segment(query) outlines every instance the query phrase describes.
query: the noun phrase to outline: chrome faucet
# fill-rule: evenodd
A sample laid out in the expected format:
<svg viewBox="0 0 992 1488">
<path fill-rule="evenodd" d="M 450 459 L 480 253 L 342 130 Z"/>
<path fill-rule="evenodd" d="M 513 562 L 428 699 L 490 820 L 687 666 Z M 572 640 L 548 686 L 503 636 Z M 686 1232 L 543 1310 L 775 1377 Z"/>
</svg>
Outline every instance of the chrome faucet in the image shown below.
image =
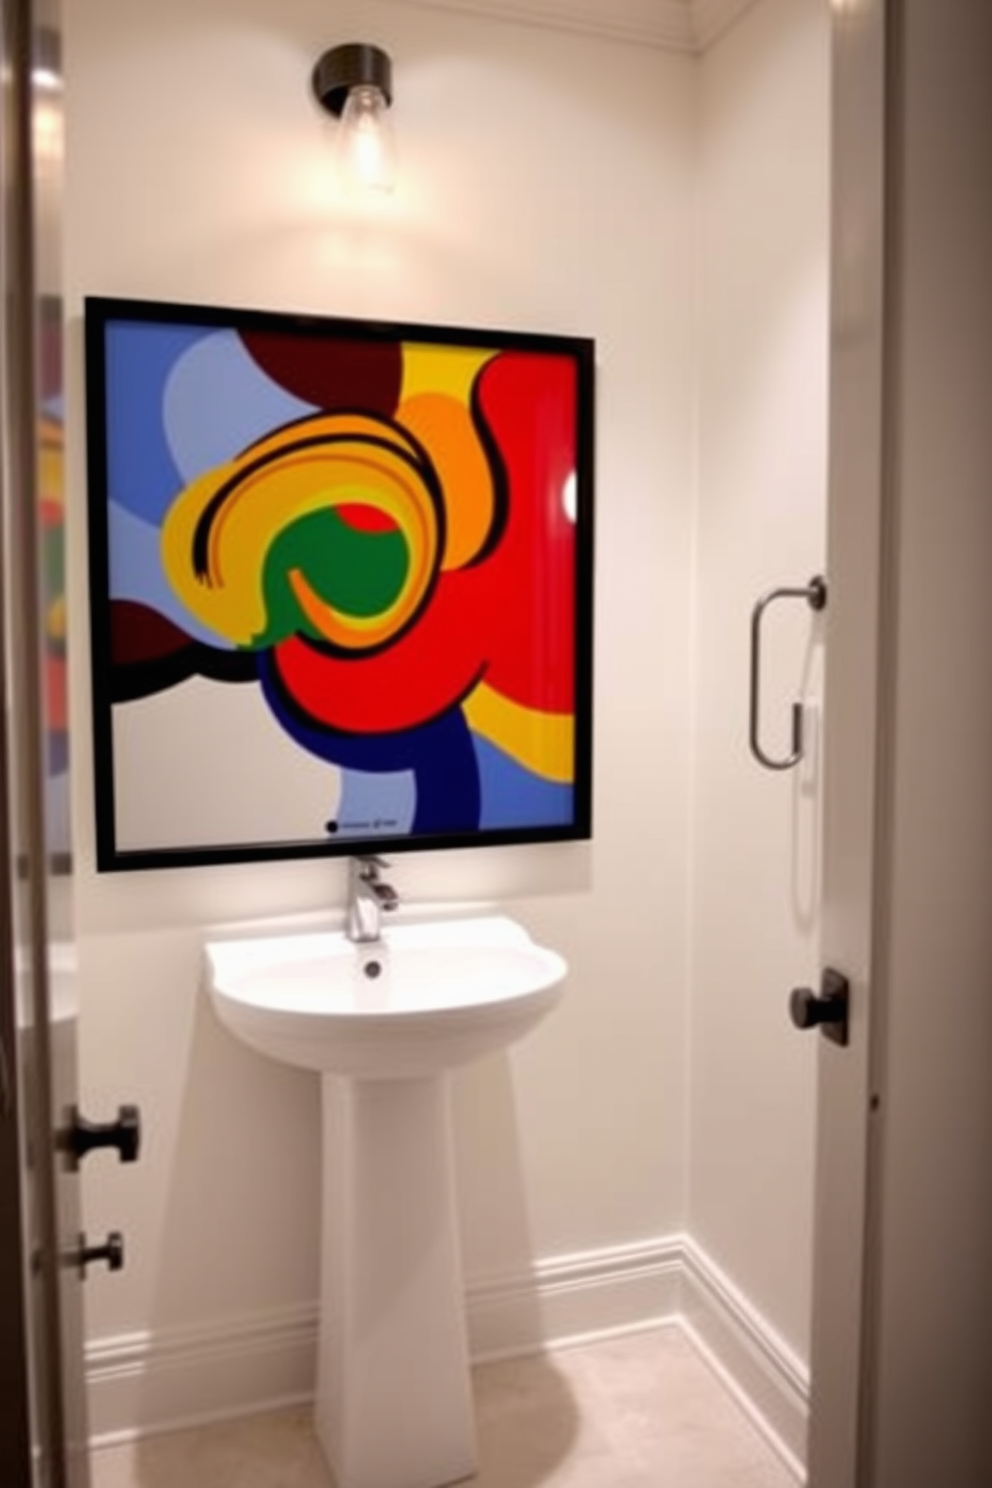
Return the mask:
<svg viewBox="0 0 992 1488">
<path fill-rule="evenodd" d="M 389 866 L 384 860 L 374 855 L 353 857 L 349 863 L 349 891 L 346 934 L 353 942 L 363 944 L 380 940 L 380 912 L 396 910 L 400 898 L 394 888 L 380 877 L 381 871 Z"/>
</svg>

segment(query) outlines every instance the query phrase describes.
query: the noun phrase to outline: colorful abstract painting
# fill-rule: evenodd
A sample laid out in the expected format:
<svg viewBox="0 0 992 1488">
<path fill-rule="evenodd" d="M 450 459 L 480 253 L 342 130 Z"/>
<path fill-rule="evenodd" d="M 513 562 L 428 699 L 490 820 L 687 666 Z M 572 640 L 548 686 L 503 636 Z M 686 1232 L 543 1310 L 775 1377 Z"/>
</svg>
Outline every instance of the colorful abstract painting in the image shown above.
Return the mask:
<svg viewBox="0 0 992 1488">
<path fill-rule="evenodd" d="M 117 869 L 257 858 L 586 837 L 590 832 L 593 345 L 587 339 L 407 326 L 91 298 L 86 313 L 93 680 L 98 866 Z"/>
</svg>

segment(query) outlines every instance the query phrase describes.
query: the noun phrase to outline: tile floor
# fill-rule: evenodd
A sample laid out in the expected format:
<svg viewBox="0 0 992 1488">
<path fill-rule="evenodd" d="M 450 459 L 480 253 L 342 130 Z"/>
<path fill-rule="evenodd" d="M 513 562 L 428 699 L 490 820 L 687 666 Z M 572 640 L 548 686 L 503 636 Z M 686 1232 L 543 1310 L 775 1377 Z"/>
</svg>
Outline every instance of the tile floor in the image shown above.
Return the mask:
<svg viewBox="0 0 992 1488">
<path fill-rule="evenodd" d="M 470 1488 L 795 1488 L 795 1481 L 683 1336 L 667 1328 L 525 1358 L 477 1366 L 474 1375 L 481 1467 Z M 93 1457 L 93 1488 L 334 1488 L 311 1429 L 308 1411 L 302 1408 L 174 1433 L 98 1450 Z"/>
</svg>

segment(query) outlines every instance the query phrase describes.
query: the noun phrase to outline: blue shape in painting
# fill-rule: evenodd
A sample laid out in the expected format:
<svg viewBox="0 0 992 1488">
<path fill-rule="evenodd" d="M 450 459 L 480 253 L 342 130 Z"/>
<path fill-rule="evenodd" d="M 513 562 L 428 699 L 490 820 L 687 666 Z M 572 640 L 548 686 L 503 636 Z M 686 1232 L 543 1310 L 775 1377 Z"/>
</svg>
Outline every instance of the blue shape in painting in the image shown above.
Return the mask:
<svg viewBox="0 0 992 1488">
<path fill-rule="evenodd" d="M 404 771 L 412 772 L 415 791 L 415 808 L 410 831 L 423 834 L 457 833 L 477 830 L 481 818 L 480 774 L 473 739 L 460 709 L 453 709 L 424 724 L 405 731 L 374 735 L 352 734 L 330 730 L 306 719 L 288 700 L 279 681 L 270 652 L 257 653 L 259 677 L 267 703 L 283 728 L 300 746 L 335 765 L 376 775 Z"/>
<path fill-rule="evenodd" d="M 521 766 L 510 756 L 480 736 L 473 736 L 480 771 L 483 804 L 479 825 L 481 829 L 516 829 L 570 824 L 574 818 L 574 791 L 571 785 L 546 780 Z"/>
<path fill-rule="evenodd" d="M 171 369 L 163 394 L 163 416 L 168 446 L 184 484 L 209 469 L 225 463 L 272 430 L 318 412 L 315 406 L 299 399 L 273 382 L 249 355 L 236 331 L 214 331 L 183 352 Z"/>
<path fill-rule="evenodd" d="M 159 529 L 141 520 L 123 507 L 111 502 L 107 507 L 108 527 L 109 594 L 113 600 L 131 600 L 155 609 L 191 637 L 220 650 L 234 650 L 230 640 L 215 633 L 189 613 L 169 584 L 161 564 Z"/>
<path fill-rule="evenodd" d="M 341 838 L 404 835 L 411 831 L 416 807 L 416 792 L 413 773 L 409 771 L 370 774 L 354 770 L 344 770 L 342 774 L 342 787 L 334 833 Z"/>
<path fill-rule="evenodd" d="M 178 357 L 207 334 L 203 328 L 165 325 L 150 327 L 117 320 L 106 326 L 106 362 L 107 406 L 113 410 L 113 422 L 107 431 L 108 498 L 152 524 L 158 525 L 184 481 L 168 446 L 161 414 L 164 385 Z"/>
<path fill-rule="evenodd" d="M 417 807 L 413 828 L 415 832 L 436 834 L 475 831 L 479 824 L 481 805 L 479 769 L 472 744 L 472 737 L 462 712 L 456 708 L 429 722 L 395 737 L 405 739 L 413 753 L 417 795 Z"/>
</svg>

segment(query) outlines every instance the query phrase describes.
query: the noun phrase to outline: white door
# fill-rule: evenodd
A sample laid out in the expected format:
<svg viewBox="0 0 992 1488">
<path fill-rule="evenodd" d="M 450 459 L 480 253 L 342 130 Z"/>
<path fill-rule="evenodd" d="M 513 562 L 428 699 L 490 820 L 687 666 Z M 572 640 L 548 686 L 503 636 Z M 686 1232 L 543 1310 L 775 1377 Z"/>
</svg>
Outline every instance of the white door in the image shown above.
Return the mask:
<svg viewBox="0 0 992 1488">
<path fill-rule="evenodd" d="M 875 710 L 866 688 L 876 646 L 869 608 L 870 573 L 836 610 L 834 723 L 838 734 L 827 784 L 839 812 L 828 848 L 827 954 L 854 973 L 857 997 L 850 1055 L 837 1060 L 823 1050 L 811 1483 L 817 1488 L 983 1488 L 992 1481 L 992 766 L 992 149 L 992 10 L 978 0 L 889 0 L 886 349 L 882 418 L 878 418 L 878 317 L 862 317 L 835 346 L 837 567 L 856 576 L 858 537 L 874 566 L 878 426 L 884 425 L 881 744 L 877 787 L 868 789 Z M 838 72 L 862 90 L 840 114 L 841 152 L 863 180 L 877 78 L 882 6 L 851 2 L 848 53 Z M 849 893 L 875 861 L 862 890 L 874 910 L 874 946 L 865 909 Z M 855 708 L 863 685 L 864 758 L 855 756 Z M 842 135 L 861 112 L 861 130 L 847 149 Z M 860 610 L 862 657 L 849 655 Z M 860 830 L 853 810 L 862 780 Z M 840 200 L 839 231 L 852 203 Z M 871 1127 L 865 1168 L 865 1119 Z"/>
<path fill-rule="evenodd" d="M 821 1037 L 819 1056 L 811 1414 L 808 1462 L 810 1488 L 856 1488 L 860 1483 L 862 1313 L 865 1305 L 865 1247 L 872 1106 L 870 1031 L 875 967 L 875 886 L 877 837 L 880 656 L 883 568 L 883 427 L 884 189 L 886 8 L 884 0 L 840 0 L 833 5 L 832 274 L 828 535 L 827 568 L 830 584 L 825 671 L 824 756 L 824 852 L 821 942 L 824 966 L 838 969 L 850 982 L 849 1042 L 845 1048 Z"/>
<path fill-rule="evenodd" d="M 847 1050 L 821 1047 L 810 1469 L 811 1488 L 986 1488 L 992 1478 L 992 790 L 992 224 L 992 10 L 975 0 L 836 0 L 835 227 L 836 312 L 833 339 L 827 708 L 824 957 L 852 978 L 851 1040 Z M 886 88 L 885 316 L 883 360 L 882 96 Z"/>
</svg>

